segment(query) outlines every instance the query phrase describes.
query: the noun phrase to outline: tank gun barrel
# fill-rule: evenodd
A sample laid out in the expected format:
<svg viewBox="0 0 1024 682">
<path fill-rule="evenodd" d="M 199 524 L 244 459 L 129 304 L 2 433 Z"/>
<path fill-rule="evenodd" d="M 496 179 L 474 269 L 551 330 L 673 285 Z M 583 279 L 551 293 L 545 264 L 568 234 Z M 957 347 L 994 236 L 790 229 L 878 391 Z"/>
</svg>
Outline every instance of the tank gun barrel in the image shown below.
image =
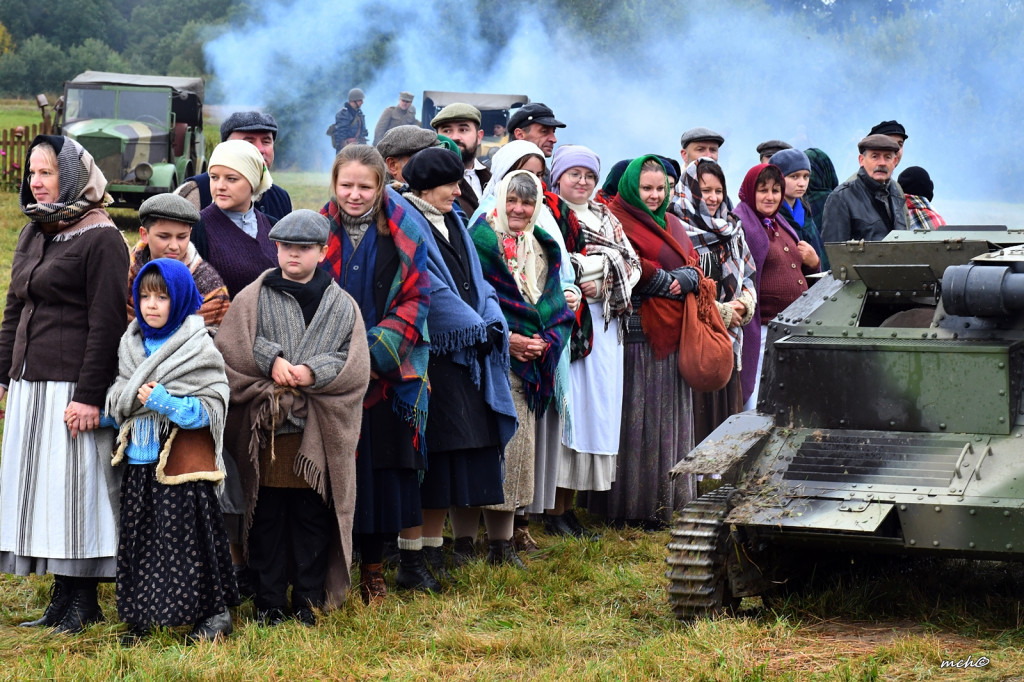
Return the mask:
<svg viewBox="0 0 1024 682">
<path fill-rule="evenodd" d="M 946 269 L 942 282 L 942 301 L 946 312 L 955 315 L 981 317 L 1005 317 L 1024 310 L 1024 273 L 1014 272 L 1009 266 L 969 264 L 951 266 Z"/>
</svg>

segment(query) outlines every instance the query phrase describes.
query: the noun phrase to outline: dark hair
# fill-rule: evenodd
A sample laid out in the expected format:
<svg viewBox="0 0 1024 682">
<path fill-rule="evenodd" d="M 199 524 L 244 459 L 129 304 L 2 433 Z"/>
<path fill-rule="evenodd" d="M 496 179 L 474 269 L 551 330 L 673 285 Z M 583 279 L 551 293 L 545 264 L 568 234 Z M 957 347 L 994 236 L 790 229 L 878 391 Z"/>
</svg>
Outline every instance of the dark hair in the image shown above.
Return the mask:
<svg viewBox="0 0 1024 682">
<path fill-rule="evenodd" d="M 710 159 L 706 159 L 698 162 L 696 170 L 698 185 L 701 177 L 706 174 L 712 175 L 718 179 L 722 186 L 723 190 L 723 195 L 727 195 L 726 184 L 724 173 L 720 165 L 716 162 Z"/>
<path fill-rule="evenodd" d="M 169 292 L 167 285 L 158 267 L 152 267 L 147 270 L 140 280 L 138 289 L 140 295 L 145 292 L 149 292 L 159 294 L 168 294 Z"/>
<path fill-rule="evenodd" d="M 386 212 L 386 195 L 385 188 L 388 176 L 386 165 L 382 156 L 373 146 L 363 144 L 345 146 L 336 156 L 331 168 L 331 196 L 335 196 L 338 175 L 342 167 L 353 162 L 359 163 L 373 171 L 377 176 L 377 193 L 373 208 L 378 234 L 383 235 L 389 234 L 388 223 Z"/>
<path fill-rule="evenodd" d="M 545 158 L 537 154 L 532 153 L 525 155 L 518 160 L 516 162 L 509 170 L 509 172 L 516 170 L 521 170 L 530 159 L 535 158 L 541 160 L 542 166 L 546 166 Z"/>
<path fill-rule="evenodd" d="M 784 192 L 785 186 L 785 181 L 781 171 L 777 166 L 769 165 L 758 174 L 755 186 L 755 190 L 767 184 L 769 180 L 774 180 Z"/>
</svg>

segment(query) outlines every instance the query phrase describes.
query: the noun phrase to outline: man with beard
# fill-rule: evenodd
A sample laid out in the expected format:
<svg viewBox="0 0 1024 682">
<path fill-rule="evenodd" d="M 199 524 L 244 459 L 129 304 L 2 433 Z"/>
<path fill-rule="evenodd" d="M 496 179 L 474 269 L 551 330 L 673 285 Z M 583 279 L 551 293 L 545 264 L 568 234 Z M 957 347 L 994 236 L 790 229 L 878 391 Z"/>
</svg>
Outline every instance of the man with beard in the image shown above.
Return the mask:
<svg viewBox="0 0 1024 682">
<path fill-rule="evenodd" d="M 477 150 L 485 134 L 481 126 L 481 115 L 478 109 L 466 103 L 453 103 L 443 108 L 431 121 L 431 125 L 437 133 L 453 140 L 460 150 L 465 169 L 463 178 L 458 185 L 462 195 L 457 199 L 466 216 L 471 216 L 478 207 L 483 188 L 491 178 L 490 171 L 476 158 Z"/>
<path fill-rule="evenodd" d="M 507 128 L 511 139 L 522 139 L 532 142 L 542 149 L 546 157 L 551 158 L 556 141 L 555 128 L 565 128 L 567 125 L 555 118 L 552 110 L 544 104 L 538 102 L 528 104 L 514 111 L 509 120 Z"/>
<path fill-rule="evenodd" d="M 899 146 L 895 140 L 885 134 L 872 134 L 862 139 L 858 144 L 860 167 L 855 177 L 841 184 L 827 199 L 823 214 L 822 241 L 828 243 L 862 239 L 870 241 L 880 240 L 893 230 L 907 230 L 905 200 L 891 178 L 896 165 Z"/>
</svg>

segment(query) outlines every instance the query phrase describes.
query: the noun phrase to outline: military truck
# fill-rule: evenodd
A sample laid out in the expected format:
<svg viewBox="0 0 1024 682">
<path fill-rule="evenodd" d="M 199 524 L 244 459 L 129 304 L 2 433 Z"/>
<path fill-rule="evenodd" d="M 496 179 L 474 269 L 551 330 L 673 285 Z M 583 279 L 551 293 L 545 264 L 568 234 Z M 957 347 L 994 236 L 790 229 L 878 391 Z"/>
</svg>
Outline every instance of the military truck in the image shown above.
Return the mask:
<svg viewBox="0 0 1024 682">
<path fill-rule="evenodd" d="M 56 108 L 55 132 L 76 140 L 91 153 L 108 182 L 107 190 L 118 205 L 138 207 L 148 196 L 173 190 L 186 178 L 206 170 L 205 143 L 203 132 L 204 79 L 200 78 L 172 77 L 87 71 L 65 83 L 64 93 Z"/>
<path fill-rule="evenodd" d="M 883 242 L 850 242 L 825 246 L 833 269 L 770 323 L 756 410 L 732 416 L 675 467 L 671 475 L 720 474 L 726 485 L 695 500 L 677 515 L 669 548 L 670 603 L 680 619 L 716 613 L 735 607 L 743 596 L 772 595 L 789 589 L 819 554 L 862 552 L 1004 560 L 1024 560 L 1024 230 L 970 226 L 930 232 L 892 232 Z"/>
</svg>

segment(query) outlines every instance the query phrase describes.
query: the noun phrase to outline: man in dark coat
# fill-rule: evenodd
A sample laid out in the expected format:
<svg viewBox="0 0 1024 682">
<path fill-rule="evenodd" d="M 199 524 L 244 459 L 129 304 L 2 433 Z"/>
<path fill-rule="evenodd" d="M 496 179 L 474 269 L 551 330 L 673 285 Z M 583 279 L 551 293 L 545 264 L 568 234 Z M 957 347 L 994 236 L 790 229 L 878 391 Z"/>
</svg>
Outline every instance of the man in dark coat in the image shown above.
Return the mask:
<svg viewBox="0 0 1024 682">
<path fill-rule="evenodd" d="M 361 106 L 364 100 L 364 92 L 358 88 L 352 88 L 348 94 L 348 102 L 337 112 L 332 137 L 332 141 L 336 152 L 340 152 L 342 148 L 350 144 L 366 144 L 368 137 L 368 131 L 366 127 L 365 116 L 361 110 Z"/>
<path fill-rule="evenodd" d="M 414 97 L 412 93 L 404 91 L 400 93 L 399 104 L 388 107 L 382 112 L 375 128 L 373 145 L 377 146 L 385 134 L 393 128 L 404 125 L 420 125 L 416 117 L 416 109 L 412 104 Z"/>
<path fill-rule="evenodd" d="M 478 206 L 482 191 L 491 178 L 491 173 L 476 157 L 479 145 L 483 140 L 484 132 L 481 126 L 482 117 L 478 109 L 466 103 L 453 103 L 443 108 L 431 121 L 431 125 L 439 135 L 444 135 L 454 141 L 460 150 L 465 169 L 464 176 L 459 185 L 461 194 L 457 201 L 467 216 L 472 216 Z"/>
<path fill-rule="evenodd" d="M 278 128 L 275 118 L 270 114 L 257 111 L 234 112 L 221 124 L 220 131 L 222 141 L 240 139 L 251 143 L 259 150 L 265 161 L 268 169 L 272 169 L 275 156 L 274 146 L 278 132 Z M 287 191 L 275 184 L 255 204 L 255 209 L 267 215 L 274 223 L 293 211 L 290 196 Z M 174 192 L 192 202 L 198 211 L 206 208 L 212 201 L 209 173 L 204 173 L 190 177 Z"/>
<path fill-rule="evenodd" d="M 828 243 L 862 239 L 871 241 L 880 240 L 893 230 L 908 230 L 902 193 L 896 188 L 892 176 L 899 150 L 899 144 L 888 135 L 874 134 L 862 139 L 858 145 L 860 167 L 855 177 L 841 184 L 827 199 L 823 214 L 822 241 Z"/>
</svg>

